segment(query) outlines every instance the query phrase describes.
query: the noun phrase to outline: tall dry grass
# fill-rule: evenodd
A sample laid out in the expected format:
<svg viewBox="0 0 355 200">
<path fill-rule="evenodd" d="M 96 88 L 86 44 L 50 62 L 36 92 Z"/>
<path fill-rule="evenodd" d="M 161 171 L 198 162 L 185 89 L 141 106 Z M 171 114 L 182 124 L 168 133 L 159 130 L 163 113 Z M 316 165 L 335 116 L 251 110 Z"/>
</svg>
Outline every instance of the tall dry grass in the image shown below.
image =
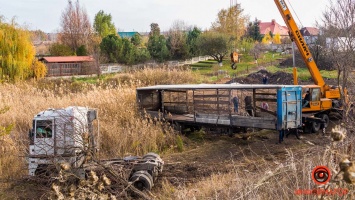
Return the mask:
<svg viewBox="0 0 355 200">
<path fill-rule="evenodd" d="M 0 85 L 0 108 L 6 106 L 10 108 L 6 113 L 0 115 L 0 125 L 5 126 L 12 124 L 16 124 L 9 135 L 0 138 L 0 145 L 1 149 L 0 160 L 0 178 L 15 178 L 27 174 L 27 166 L 24 157 L 28 149 L 28 131 L 31 127 L 33 116 L 39 112 L 51 108 L 63 108 L 69 106 L 85 106 L 97 109 L 100 127 L 100 155 L 103 158 L 109 158 L 127 155 L 141 155 L 150 151 L 158 152 L 162 152 L 176 147 L 176 136 L 173 130 L 167 126 L 162 122 L 150 123 L 147 118 L 141 116 L 137 110 L 136 99 L 136 86 L 144 86 L 156 83 L 160 84 L 173 83 L 187 83 L 196 82 L 198 77 L 188 71 L 160 69 L 144 69 L 144 70 L 122 75 L 117 75 L 109 80 L 101 81 L 97 84 L 91 84 L 76 82 L 68 80 L 43 81 L 39 82 L 9 84 L 5 83 Z"/>
<path fill-rule="evenodd" d="M 163 67 L 158 69 L 146 68 L 142 70 L 137 70 L 133 72 L 129 73 L 122 74 L 118 74 L 109 80 L 117 83 L 121 83 L 139 86 L 151 85 L 170 84 L 188 84 L 199 83 L 208 81 L 207 79 L 201 76 L 197 73 L 192 73 L 190 70 L 170 69 L 167 67 Z"/>
</svg>

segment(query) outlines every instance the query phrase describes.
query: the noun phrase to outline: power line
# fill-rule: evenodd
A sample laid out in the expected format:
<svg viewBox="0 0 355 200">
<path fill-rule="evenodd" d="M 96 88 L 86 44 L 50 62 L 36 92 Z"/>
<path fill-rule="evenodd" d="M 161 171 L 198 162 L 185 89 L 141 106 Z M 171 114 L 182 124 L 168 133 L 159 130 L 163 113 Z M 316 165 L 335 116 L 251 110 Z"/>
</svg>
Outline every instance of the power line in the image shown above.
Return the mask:
<svg viewBox="0 0 355 200">
<path fill-rule="evenodd" d="M 289 0 L 287 0 L 290 6 L 293 11 L 293 12 L 296 16 L 298 20 L 302 27 L 304 27 L 302 23 L 294 9 L 292 5 Z"/>
</svg>

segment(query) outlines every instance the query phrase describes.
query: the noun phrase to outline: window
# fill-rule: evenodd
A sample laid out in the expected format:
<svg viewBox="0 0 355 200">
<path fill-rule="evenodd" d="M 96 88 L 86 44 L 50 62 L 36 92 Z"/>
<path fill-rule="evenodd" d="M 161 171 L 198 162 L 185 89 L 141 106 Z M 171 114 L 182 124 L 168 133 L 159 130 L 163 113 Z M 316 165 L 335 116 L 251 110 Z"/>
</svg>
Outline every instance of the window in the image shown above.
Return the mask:
<svg viewBox="0 0 355 200">
<path fill-rule="evenodd" d="M 320 89 L 318 88 L 314 88 L 312 91 L 312 99 L 310 100 L 315 101 L 319 101 L 320 99 Z"/>
<path fill-rule="evenodd" d="M 39 120 L 37 121 L 36 130 L 36 138 L 52 138 L 52 121 L 48 120 Z"/>
</svg>

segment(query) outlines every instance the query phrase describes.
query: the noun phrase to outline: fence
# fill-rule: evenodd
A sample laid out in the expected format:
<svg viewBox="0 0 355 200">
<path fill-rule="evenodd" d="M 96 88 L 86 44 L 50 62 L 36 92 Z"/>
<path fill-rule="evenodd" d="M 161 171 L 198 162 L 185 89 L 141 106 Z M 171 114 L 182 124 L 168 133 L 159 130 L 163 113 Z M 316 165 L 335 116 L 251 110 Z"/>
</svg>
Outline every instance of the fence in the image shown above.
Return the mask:
<svg viewBox="0 0 355 200">
<path fill-rule="evenodd" d="M 118 64 L 109 64 L 107 65 L 101 65 L 100 68 L 102 74 L 113 73 L 121 72 L 125 70 L 126 66 Z"/>
<path fill-rule="evenodd" d="M 104 74 L 122 72 L 129 68 L 132 69 L 136 70 L 137 69 L 144 69 L 142 68 L 147 67 L 154 68 L 163 66 L 172 67 L 179 67 L 181 66 L 193 64 L 201 61 L 205 61 L 212 58 L 209 56 L 197 56 L 199 57 L 194 57 L 190 59 L 186 59 L 185 61 L 168 61 L 164 63 L 159 63 L 153 62 L 135 65 L 132 65 L 132 67 L 129 67 L 122 64 L 111 64 L 101 65 L 100 68 L 102 74 Z"/>
<path fill-rule="evenodd" d="M 205 61 L 212 58 L 209 56 L 197 56 L 199 57 L 194 57 L 190 59 L 186 59 L 185 61 L 168 61 L 164 63 L 158 63 L 154 62 L 142 64 L 137 65 L 133 65 L 132 68 L 135 69 L 140 69 L 146 67 L 148 67 L 153 68 L 162 66 L 173 67 L 179 67 L 181 66 L 193 64 L 201 61 Z"/>
</svg>

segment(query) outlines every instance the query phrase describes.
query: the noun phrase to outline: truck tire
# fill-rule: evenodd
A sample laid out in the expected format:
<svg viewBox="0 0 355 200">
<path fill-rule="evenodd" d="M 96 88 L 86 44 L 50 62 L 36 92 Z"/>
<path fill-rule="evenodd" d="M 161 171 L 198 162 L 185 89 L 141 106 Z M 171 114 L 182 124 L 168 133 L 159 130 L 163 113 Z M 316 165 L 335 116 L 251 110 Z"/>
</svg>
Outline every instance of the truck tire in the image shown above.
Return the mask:
<svg viewBox="0 0 355 200">
<path fill-rule="evenodd" d="M 158 167 L 158 171 L 154 170 L 149 170 L 149 172 L 154 179 L 155 180 L 156 180 L 158 175 L 157 173 L 162 172 L 163 168 L 163 163 L 164 163 L 160 156 L 158 154 L 151 152 L 148 153 L 142 157 L 145 160 L 153 160 L 158 163 L 160 163 Z"/>
<path fill-rule="evenodd" d="M 313 122 L 311 124 L 311 128 L 313 133 L 317 133 L 320 129 L 321 125 L 321 123 Z"/>
<path fill-rule="evenodd" d="M 153 179 L 151 175 L 146 171 L 137 171 L 130 177 L 129 181 L 132 182 L 133 182 L 134 187 L 140 190 L 141 191 L 148 190 L 149 192 L 153 186 Z"/>
<path fill-rule="evenodd" d="M 323 129 L 323 128 L 327 128 L 330 120 L 329 121 L 329 116 L 326 114 L 322 114 L 321 117 L 325 122 L 326 123 L 322 123 L 320 128 Z"/>
</svg>

